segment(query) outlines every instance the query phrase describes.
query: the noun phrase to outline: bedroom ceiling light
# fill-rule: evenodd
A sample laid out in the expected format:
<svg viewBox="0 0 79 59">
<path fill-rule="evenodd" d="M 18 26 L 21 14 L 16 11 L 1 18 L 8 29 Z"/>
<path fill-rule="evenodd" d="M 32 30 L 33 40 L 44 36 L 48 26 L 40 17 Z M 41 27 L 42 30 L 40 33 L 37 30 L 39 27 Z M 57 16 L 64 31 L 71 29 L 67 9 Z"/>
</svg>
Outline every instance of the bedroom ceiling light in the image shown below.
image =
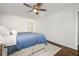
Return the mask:
<svg viewBox="0 0 79 59">
<path fill-rule="evenodd" d="M 33 12 L 38 12 L 38 10 L 34 9 Z"/>
<path fill-rule="evenodd" d="M 46 11 L 48 9 L 43 9 L 39 8 L 42 6 L 42 3 L 37 3 L 32 6 L 29 5 L 25 3 L 22 4 L 24 5 L 32 9 L 33 10 L 28 11 L 31 12 L 32 12 L 32 11 L 36 13 L 37 16 L 39 13 L 39 11 Z"/>
</svg>

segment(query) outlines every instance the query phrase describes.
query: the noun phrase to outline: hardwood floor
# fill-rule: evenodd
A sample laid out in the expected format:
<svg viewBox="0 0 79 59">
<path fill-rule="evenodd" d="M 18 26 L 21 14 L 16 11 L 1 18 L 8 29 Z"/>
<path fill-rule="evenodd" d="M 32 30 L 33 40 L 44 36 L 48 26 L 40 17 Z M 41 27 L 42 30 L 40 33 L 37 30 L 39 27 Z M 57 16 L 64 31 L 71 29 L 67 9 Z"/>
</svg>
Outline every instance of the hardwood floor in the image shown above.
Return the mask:
<svg viewBox="0 0 79 59">
<path fill-rule="evenodd" d="M 54 55 L 57 56 L 78 56 L 78 53 L 79 51 L 77 51 L 73 49 L 66 47 L 56 43 L 49 41 L 47 42 L 50 43 L 59 47 L 62 48 L 57 54 Z"/>
<path fill-rule="evenodd" d="M 54 55 L 57 56 L 77 56 L 78 54 L 78 52 L 68 48 L 63 48 L 56 54 Z"/>
</svg>

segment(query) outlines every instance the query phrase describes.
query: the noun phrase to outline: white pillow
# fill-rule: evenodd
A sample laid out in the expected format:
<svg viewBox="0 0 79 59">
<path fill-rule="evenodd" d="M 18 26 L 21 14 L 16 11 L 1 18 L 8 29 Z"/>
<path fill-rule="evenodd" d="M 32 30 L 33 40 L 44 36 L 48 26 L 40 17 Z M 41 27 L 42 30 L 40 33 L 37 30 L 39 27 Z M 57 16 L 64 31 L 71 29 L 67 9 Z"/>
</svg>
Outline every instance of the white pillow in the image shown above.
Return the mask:
<svg viewBox="0 0 79 59">
<path fill-rule="evenodd" d="M 0 30 L 0 35 L 3 36 L 8 36 L 5 32 Z"/>
<path fill-rule="evenodd" d="M 10 35 L 10 31 L 4 27 L 2 26 L 0 26 L 0 35 L 2 36 L 6 36 Z"/>
<path fill-rule="evenodd" d="M 17 31 L 15 30 L 11 30 L 10 33 L 15 36 L 17 36 Z"/>
</svg>

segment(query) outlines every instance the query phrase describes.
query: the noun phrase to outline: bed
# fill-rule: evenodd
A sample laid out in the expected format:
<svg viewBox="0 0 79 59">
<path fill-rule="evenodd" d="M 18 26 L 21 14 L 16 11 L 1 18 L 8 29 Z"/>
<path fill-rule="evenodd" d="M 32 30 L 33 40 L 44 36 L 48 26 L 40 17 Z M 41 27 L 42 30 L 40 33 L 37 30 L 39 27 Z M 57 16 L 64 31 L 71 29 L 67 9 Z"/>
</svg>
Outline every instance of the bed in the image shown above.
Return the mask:
<svg viewBox="0 0 79 59">
<path fill-rule="evenodd" d="M 46 39 L 44 35 L 42 34 L 31 32 L 21 32 L 17 34 L 16 39 L 16 45 L 10 46 L 8 46 L 7 53 L 7 55 L 10 55 L 16 52 L 17 51 L 19 51 L 23 49 L 32 47 L 38 44 L 41 45 L 39 44 L 43 44 L 47 45 Z"/>
</svg>

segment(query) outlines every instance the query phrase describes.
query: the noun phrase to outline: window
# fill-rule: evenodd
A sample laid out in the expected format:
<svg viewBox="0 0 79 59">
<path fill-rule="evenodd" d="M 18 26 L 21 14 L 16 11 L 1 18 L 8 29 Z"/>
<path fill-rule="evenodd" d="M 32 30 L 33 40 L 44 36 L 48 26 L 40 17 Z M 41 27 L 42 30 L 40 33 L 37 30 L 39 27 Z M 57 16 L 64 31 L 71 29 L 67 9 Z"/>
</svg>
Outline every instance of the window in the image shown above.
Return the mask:
<svg viewBox="0 0 79 59">
<path fill-rule="evenodd" d="M 27 23 L 28 29 L 27 27 L 28 31 L 29 32 L 34 32 L 35 30 L 35 22 L 33 21 L 28 21 Z"/>
</svg>

